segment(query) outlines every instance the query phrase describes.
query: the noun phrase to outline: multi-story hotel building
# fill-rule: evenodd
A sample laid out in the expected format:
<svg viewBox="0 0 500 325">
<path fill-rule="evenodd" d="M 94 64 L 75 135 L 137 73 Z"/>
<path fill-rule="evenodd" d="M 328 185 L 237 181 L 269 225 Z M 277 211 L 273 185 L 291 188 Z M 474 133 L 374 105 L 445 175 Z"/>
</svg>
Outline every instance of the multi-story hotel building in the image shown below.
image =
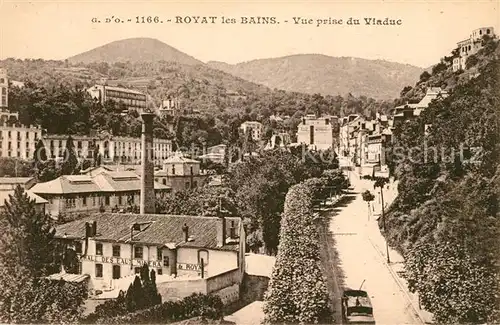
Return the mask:
<svg viewBox="0 0 500 325">
<path fill-rule="evenodd" d="M 35 145 L 42 136 L 42 131 L 39 127 L 25 126 L 18 123 L 11 123 L 7 121 L 12 117 L 18 118 L 17 113 L 11 113 L 4 111 L 0 111 L 0 157 L 15 157 L 27 160 L 34 158 Z"/>
<path fill-rule="evenodd" d="M 97 147 L 104 162 L 117 162 L 129 164 L 139 164 L 141 157 L 141 138 L 123 137 L 115 137 L 109 134 L 102 134 L 95 137 L 72 135 L 75 151 L 79 158 L 93 158 L 94 150 Z M 46 148 L 48 157 L 56 158 L 63 157 L 68 135 L 46 135 L 43 140 Z M 172 154 L 172 144 L 171 140 L 161 139 L 154 139 L 153 148 L 153 158 L 156 165 L 161 166 L 166 159 Z"/>
<path fill-rule="evenodd" d="M 146 108 L 147 102 L 147 96 L 143 93 L 136 90 L 126 88 L 109 86 L 103 85 L 95 85 L 88 89 L 88 93 L 96 100 L 103 104 L 108 100 L 112 100 L 116 102 L 123 103 L 127 106 L 128 109 L 134 109 L 138 111 L 142 111 Z"/>
<path fill-rule="evenodd" d="M 245 121 L 247 122 L 242 123 L 240 127 L 240 129 L 244 132 L 242 133 L 246 135 L 250 132 L 251 136 L 254 141 L 260 141 L 263 135 L 263 126 L 260 122 L 254 121 Z"/>
<path fill-rule="evenodd" d="M 0 145 L 0 157 L 15 157 L 25 159 L 31 159 L 34 155 L 35 145 L 42 135 L 42 130 L 38 127 L 21 125 L 18 121 L 18 113 L 10 112 L 8 108 L 8 91 L 9 87 L 7 74 L 5 69 L 0 69 Z"/>
<path fill-rule="evenodd" d="M 334 116 L 326 116 L 317 118 L 316 115 L 306 115 L 298 126 L 297 135 L 297 142 L 308 145 L 314 149 L 321 150 L 333 149 L 337 138 L 338 138 L 339 130 L 338 117 Z"/>
<path fill-rule="evenodd" d="M 483 27 L 472 31 L 471 35 L 466 39 L 457 43 L 457 46 L 459 50 L 459 56 L 453 59 L 453 71 L 463 70 L 466 69 L 466 62 L 468 57 L 477 53 L 483 46 L 483 36 L 487 35 L 493 37 L 494 37 L 494 31 L 493 27 Z"/>
<path fill-rule="evenodd" d="M 103 169 L 84 175 L 63 175 L 54 180 L 34 185 L 30 190 L 48 201 L 47 207 L 48 213 L 54 216 L 66 213 L 76 213 L 87 212 L 110 211 L 113 209 L 124 209 L 134 206 L 139 206 L 140 202 L 140 189 L 141 179 L 134 171 L 127 171 L 115 172 Z M 170 187 L 156 182 L 154 188 L 156 195 L 160 196 L 171 191 Z"/>
</svg>

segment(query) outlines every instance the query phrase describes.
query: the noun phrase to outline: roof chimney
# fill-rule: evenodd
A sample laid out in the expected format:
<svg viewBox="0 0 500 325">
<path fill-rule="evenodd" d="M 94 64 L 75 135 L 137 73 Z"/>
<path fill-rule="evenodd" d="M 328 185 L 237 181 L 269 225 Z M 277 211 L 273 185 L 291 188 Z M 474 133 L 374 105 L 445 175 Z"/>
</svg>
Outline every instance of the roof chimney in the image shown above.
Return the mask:
<svg viewBox="0 0 500 325">
<path fill-rule="evenodd" d="M 231 239 L 235 239 L 236 237 L 236 232 L 235 223 L 233 219 L 231 222 L 230 233 L 229 235 Z"/>
<path fill-rule="evenodd" d="M 224 246 L 226 243 L 226 221 L 224 216 L 219 216 L 217 219 L 217 246 L 220 247 Z"/>
<path fill-rule="evenodd" d="M 143 214 L 148 214 L 155 213 L 155 203 L 154 180 L 153 146 L 153 119 L 155 115 L 154 113 L 142 113 L 141 116 L 143 120 L 142 127 L 142 139 L 141 143 L 142 147 L 141 180 L 140 213 Z"/>
<path fill-rule="evenodd" d="M 187 242 L 188 242 L 189 238 L 189 228 L 185 222 L 182 228 L 182 230 L 184 234 L 184 241 Z"/>
</svg>

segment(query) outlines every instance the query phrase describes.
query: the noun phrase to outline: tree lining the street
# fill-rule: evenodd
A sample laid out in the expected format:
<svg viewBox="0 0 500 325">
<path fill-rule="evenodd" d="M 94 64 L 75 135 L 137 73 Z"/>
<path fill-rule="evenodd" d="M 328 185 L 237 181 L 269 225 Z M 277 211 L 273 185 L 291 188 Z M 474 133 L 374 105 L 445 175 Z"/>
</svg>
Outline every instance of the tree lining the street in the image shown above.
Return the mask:
<svg viewBox="0 0 500 325">
<path fill-rule="evenodd" d="M 292 186 L 286 196 L 285 207 L 281 221 L 280 239 L 276 261 L 264 300 L 265 323 L 324 323 L 331 320 L 331 314 L 329 308 L 329 298 L 325 279 L 319 266 L 319 237 L 316 219 L 322 217 L 313 211 L 315 195 L 319 193 L 316 186 L 320 183 L 316 181 L 307 181 Z"/>
</svg>

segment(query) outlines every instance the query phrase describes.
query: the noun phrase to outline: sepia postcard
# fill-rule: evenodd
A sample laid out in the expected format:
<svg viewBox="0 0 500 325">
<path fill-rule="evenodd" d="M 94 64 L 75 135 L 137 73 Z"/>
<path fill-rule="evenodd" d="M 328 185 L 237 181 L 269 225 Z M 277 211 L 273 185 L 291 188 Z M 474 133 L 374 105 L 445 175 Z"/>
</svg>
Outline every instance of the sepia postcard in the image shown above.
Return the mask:
<svg viewBox="0 0 500 325">
<path fill-rule="evenodd" d="M 497 0 L 305 1 L 90 1 L 38 1 L 0 0 L 0 323 L 45 324 L 390 324 L 500 324 L 500 4 Z"/>
</svg>

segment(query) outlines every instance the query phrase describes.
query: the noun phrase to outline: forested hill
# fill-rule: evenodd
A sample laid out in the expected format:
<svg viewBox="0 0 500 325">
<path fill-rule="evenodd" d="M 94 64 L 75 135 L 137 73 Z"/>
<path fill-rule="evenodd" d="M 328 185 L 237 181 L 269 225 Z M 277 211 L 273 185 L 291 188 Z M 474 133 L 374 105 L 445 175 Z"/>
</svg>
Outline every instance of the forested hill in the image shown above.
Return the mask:
<svg viewBox="0 0 500 325">
<path fill-rule="evenodd" d="M 419 293 L 423 307 L 434 314 L 438 323 L 500 323 L 499 313 L 500 253 L 500 219 L 499 208 L 500 178 L 500 82 L 500 48 L 497 40 L 486 39 L 484 48 L 468 59 L 466 71 L 452 72 L 451 56 L 432 68 L 432 74 L 423 75 L 414 88 L 407 87 L 399 101 L 404 101 L 420 97 L 423 89 L 428 86 L 440 86 L 449 90 L 450 96 L 440 101 L 432 102 L 419 118 L 406 123 L 395 131 L 396 142 L 393 148 L 398 148 L 398 157 L 390 154 L 391 169 L 399 180 L 398 195 L 387 215 L 387 235 L 390 243 L 403 253 L 406 259 L 406 275 L 411 289 Z M 424 130 L 426 125 L 431 125 L 426 134 Z M 405 149 L 404 156 L 400 155 L 402 147 Z"/>
<path fill-rule="evenodd" d="M 214 61 L 206 63 L 212 67 L 230 73 L 241 78 L 274 88 L 307 93 L 317 93 L 335 95 L 344 95 L 351 93 L 358 96 L 363 95 L 380 99 L 392 99 L 398 96 L 401 86 L 414 81 L 425 70 L 419 67 L 380 60 L 372 60 L 350 57 L 333 57 L 317 54 L 302 54 L 277 58 L 263 59 L 240 63 L 233 65 Z"/>
</svg>

